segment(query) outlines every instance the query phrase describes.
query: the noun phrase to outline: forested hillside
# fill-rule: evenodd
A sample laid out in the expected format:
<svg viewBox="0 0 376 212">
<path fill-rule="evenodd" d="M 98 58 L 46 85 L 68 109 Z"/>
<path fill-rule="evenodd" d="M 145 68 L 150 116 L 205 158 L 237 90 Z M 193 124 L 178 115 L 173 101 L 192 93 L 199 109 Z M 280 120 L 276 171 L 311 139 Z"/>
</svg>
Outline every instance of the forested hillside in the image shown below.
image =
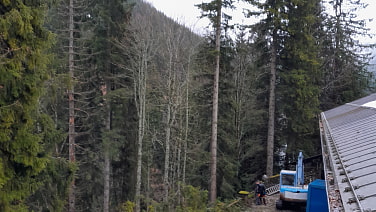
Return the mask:
<svg viewBox="0 0 376 212">
<path fill-rule="evenodd" d="M 249 190 L 263 174 L 272 175 L 278 173 L 281 167 L 277 166 L 279 147 L 287 145 L 287 157 L 293 160 L 299 150 L 303 150 L 306 157 L 321 153 L 317 118 L 320 111 L 327 110 L 376 91 L 374 74 L 367 71 L 370 56 L 361 52 L 366 47 L 354 38 L 367 33 L 364 20 L 355 20 L 354 10 L 360 6 L 358 1 L 343 8 L 343 0 L 331 1 L 330 8 L 324 8 L 321 0 L 243 1 L 254 6 L 254 10 L 247 13 L 246 17 L 259 16 L 259 21 L 251 25 L 228 26 L 228 16 L 221 13 L 222 9 L 232 7 L 233 0 L 215 0 L 199 5 L 204 18 L 210 18 L 209 34 L 198 35 L 140 0 L 111 0 L 107 1 L 87 0 L 22 0 L 16 1 L 0 0 L 0 211 L 87 211 L 206 211 L 211 208 L 216 211 L 241 211 L 235 204 L 230 209 L 220 203 L 232 200 L 239 190 Z"/>
</svg>

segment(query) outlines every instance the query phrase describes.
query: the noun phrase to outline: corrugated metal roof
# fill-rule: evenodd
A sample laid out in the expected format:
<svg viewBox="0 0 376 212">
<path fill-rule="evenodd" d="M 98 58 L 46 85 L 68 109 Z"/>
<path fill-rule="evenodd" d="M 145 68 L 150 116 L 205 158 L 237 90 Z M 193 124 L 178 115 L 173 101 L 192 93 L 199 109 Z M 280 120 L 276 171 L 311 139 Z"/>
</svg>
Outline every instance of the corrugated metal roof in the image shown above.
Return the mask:
<svg viewBox="0 0 376 212">
<path fill-rule="evenodd" d="M 326 176 L 328 183 L 333 177 L 331 188 L 334 192 L 339 191 L 340 197 L 342 201 L 342 207 L 338 210 L 341 211 L 343 206 L 344 211 L 376 211 L 376 109 L 370 104 L 366 104 L 376 100 L 376 94 L 371 95 L 333 109 L 325 112 L 321 114 L 322 122 L 322 129 L 323 155 L 328 158 L 325 160 L 328 164 Z"/>
</svg>

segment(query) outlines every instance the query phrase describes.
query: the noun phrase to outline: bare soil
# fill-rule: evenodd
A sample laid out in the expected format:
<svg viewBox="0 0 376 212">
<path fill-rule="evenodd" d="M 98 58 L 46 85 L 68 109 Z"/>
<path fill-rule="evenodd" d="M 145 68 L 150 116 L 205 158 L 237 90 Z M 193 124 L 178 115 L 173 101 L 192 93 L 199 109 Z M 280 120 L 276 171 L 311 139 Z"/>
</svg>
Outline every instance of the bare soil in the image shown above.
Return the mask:
<svg viewBox="0 0 376 212">
<path fill-rule="evenodd" d="M 253 198 L 246 200 L 247 204 L 246 203 L 247 206 L 245 212 L 305 212 L 305 207 L 299 206 L 291 206 L 283 210 L 280 210 L 276 209 L 275 203 L 279 198 L 279 193 L 269 196 L 266 197 L 266 205 L 256 205 L 255 203 L 255 199 Z"/>
</svg>

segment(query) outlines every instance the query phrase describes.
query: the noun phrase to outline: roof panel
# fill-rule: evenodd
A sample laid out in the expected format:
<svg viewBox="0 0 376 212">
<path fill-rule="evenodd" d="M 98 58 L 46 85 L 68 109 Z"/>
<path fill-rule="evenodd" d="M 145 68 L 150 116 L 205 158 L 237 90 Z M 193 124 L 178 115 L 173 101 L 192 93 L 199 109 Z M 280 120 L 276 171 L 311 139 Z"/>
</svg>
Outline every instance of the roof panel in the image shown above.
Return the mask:
<svg viewBox="0 0 376 212">
<path fill-rule="evenodd" d="M 368 96 L 362 98 L 354 101 L 350 103 L 358 105 L 363 105 L 376 100 L 376 93 L 375 93 L 373 94 L 372 94 Z"/>
<path fill-rule="evenodd" d="M 327 133 L 326 138 L 331 140 L 327 146 L 330 159 L 334 167 L 334 174 L 342 200 L 345 211 L 360 210 L 376 210 L 376 108 L 372 107 L 374 101 L 376 101 L 376 94 L 371 95 L 363 98 L 322 113 L 322 117 L 325 122 L 324 126 L 328 129 L 323 132 Z M 359 201 L 360 205 L 356 202 Z"/>
</svg>

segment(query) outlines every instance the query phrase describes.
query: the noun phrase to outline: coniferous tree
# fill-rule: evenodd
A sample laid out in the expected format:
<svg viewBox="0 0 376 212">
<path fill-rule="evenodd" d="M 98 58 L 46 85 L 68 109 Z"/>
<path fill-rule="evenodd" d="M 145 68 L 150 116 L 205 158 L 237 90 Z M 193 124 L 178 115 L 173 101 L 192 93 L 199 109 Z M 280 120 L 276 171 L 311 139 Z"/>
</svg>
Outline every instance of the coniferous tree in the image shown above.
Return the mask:
<svg viewBox="0 0 376 212">
<path fill-rule="evenodd" d="M 73 96 L 75 127 L 75 140 L 77 167 L 75 187 L 77 187 L 76 200 L 74 208 L 80 210 L 84 208 L 93 211 L 110 204 L 109 173 L 109 160 L 118 159 L 117 148 L 121 147 L 122 136 L 118 129 L 109 129 L 112 118 L 112 105 L 114 96 L 119 95 L 111 93 L 116 87 L 111 74 L 118 73 L 114 67 L 114 54 L 115 50 L 113 42 L 114 37 L 123 34 L 116 30 L 122 25 L 126 23 L 125 21 L 129 15 L 124 11 L 128 4 L 120 5 L 116 3 L 103 5 L 92 1 L 78 1 L 73 2 L 73 45 L 71 52 L 73 51 L 73 60 L 74 78 L 68 79 L 66 66 L 68 57 L 69 38 L 69 21 L 67 7 L 66 2 L 61 1 L 51 13 L 52 21 L 49 27 L 56 31 L 58 38 L 56 49 L 56 67 L 59 73 L 53 81 L 60 83 L 63 91 L 70 86 L 74 86 Z M 68 131 L 65 124 L 61 124 L 61 120 L 68 122 L 68 118 L 64 119 L 66 115 L 65 110 L 68 106 L 62 98 L 66 93 L 56 97 L 56 108 L 50 107 L 50 112 L 55 112 L 54 117 L 60 121 L 57 125 Z M 66 153 L 64 143 L 61 148 L 63 153 Z M 117 9 L 109 9 L 110 5 Z M 112 154 L 111 158 L 105 157 Z M 103 185 L 102 189 L 97 185 Z M 54 91 L 59 92 L 59 88 Z"/>
<path fill-rule="evenodd" d="M 247 1 L 258 8 L 260 11 L 250 11 L 248 15 L 259 15 L 263 14 L 265 18 L 254 25 L 252 30 L 255 34 L 255 38 L 256 48 L 260 48 L 263 53 L 259 55 L 259 61 L 266 60 L 263 58 L 270 58 L 270 60 L 264 61 L 267 65 L 260 63 L 260 69 L 268 70 L 269 74 L 267 76 L 269 82 L 268 91 L 268 116 L 266 152 L 266 169 L 265 174 L 269 176 L 273 175 L 274 164 L 274 160 L 276 129 L 276 116 L 278 117 L 276 110 L 276 95 L 277 79 L 280 69 L 280 53 L 283 46 L 283 37 L 285 34 L 285 26 L 287 22 L 287 14 L 286 7 L 287 1 L 281 0 L 283 1 L 269 0 L 262 3 L 258 1 Z"/>
<path fill-rule="evenodd" d="M 277 87 L 279 91 L 280 101 L 280 113 L 285 116 L 286 126 L 283 132 L 285 136 L 283 138 L 290 147 L 288 151 L 295 152 L 301 149 L 305 150 L 307 155 L 314 153 L 315 147 L 318 143 L 315 145 L 313 137 L 317 131 L 315 126 L 317 122 L 316 117 L 319 107 L 319 99 L 320 87 L 319 89 L 320 67 L 321 62 L 318 53 L 318 37 L 316 36 L 322 28 L 319 17 L 322 11 L 321 4 L 319 0 L 313 1 L 289 1 L 286 5 L 288 11 L 287 16 L 289 24 L 286 27 L 286 36 L 284 36 L 283 49 L 281 52 L 281 67 L 280 82 Z"/>
<path fill-rule="evenodd" d="M 29 208 L 29 210 L 36 211 L 45 211 L 50 210 L 58 212 L 63 211 L 66 204 L 68 189 L 73 178 L 74 167 L 63 157 L 62 158 L 58 147 L 66 138 L 66 133 L 56 129 L 56 125 L 48 115 L 43 115 L 38 122 L 38 127 L 43 130 L 42 139 L 47 142 L 44 144 L 47 154 L 46 154 L 50 159 L 45 169 L 39 175 L 35 176 L 36 181 L 40 182 L 40 186 L 32 195 L 28 197 L 25 203 Z M 48 112 L 41 107 L 40 112 Z M 45 102 L 40 102 L 44 106 Z M 45 97 L 40 98 L 44 99 Z"/>
<path fill-rule="evenodd" d="M 215 31 L 215 56 L 216 58 L 213 85 L 213 97 L 212 108 L 212 126 L 211 145 L 210 150 L 211 154 L 210 171 L 211 169 L 210 178 L 209 201 L 213 204 L 215 203 L 217 196 L 217 151 L 218 117 L 218 100 L 219 86 L 220 64 L 220 47 L 221 43 L 222 13 L 222 8 L 232 8 L 232 0 L 215 0 L 209 3 L 204 3 L 197 5 L 202 11 L 202 17 L 208 17 L 212 24 Z"/>
<path fill-rule="evenodd" d="M 235 122 L 233 114 L 234 106 L 234 98 L 235 87 L 234 83 L 235 77 L 233 71 L 234 65 L 233 61 L 234 57 L 233 44 L 232 40 L 228 37 L 222 37 L 221 42 L 220 65 L 221 69 L 219 87 L 219 94 L 222 98 L 218 102 L 218 110 L 227 112 L 218 114 L 218 156 L 217 177 L 217 195 L 223 198 L 232 198 L 237 185 L 236 177 L 237 163 L 237 149 L 235 135 Z M 215 40 L 212 36 L 208 36 L 205 41 L 200 47 L 195 61 L 197 69 L 194 74 L 194 89 L 192 90 L 193 96 L 192 100 L 193 104 L 192 114 L 196 114 L 192 118 L 192 133 L 195 133 L 192 137 L 192 145 L 190 149 L 196 150 L 191 153 L 193 158 L 199 157 L 205 159 L 188 164 L 190 170 L 187 181 L 196 186 L 204 187 L 208 187 L 209 177 L 209 168 L 208 163 L 204 161 L 209 159 L 205 151 L 210 151 L 209 143 L 205 142 L 210 136 L 210 123 L 211 118 L 209 114 L 212 103 L 210 91 L 213 87 L 212 68 L 215 65 L 216 57 L 213 53 L 215 48 Z"/>
<path fill-rule="evenodd" d="M 366 25 L 368 20 L 362 20 L 358 19 L 356 12 L 367 6 L 363 3 L 355 1 L 346 2 L 335 0 L 330 3 L 329 9 L 333 10 L 334 14 L 328 12 L 324 13 L 322 17 L 325 28 L 320 36 L 321 43 L 320 56 L 323 60 L 321 85 L 322 91 L 320 97 L 321 104 L 320 107 L 323 111 L 351 101 L 364 95 L 372 79 L 370 74 L 366 68 L 371 56 L 363 51 L 373 46 L 360 43 L 359 39 L 363 36 L 368 36 Z"/>
<path fill-rule="evenodd" d="M 48 73 L 47 65 L 51 58 L 45 51 L 50 47 L 53 39 L 52 34 L 43 27 L 46 8 L 44 1 L 25 2 L 21 1 L 1 1 L 0 6 L 0 27 L 2 31 L 0 38 L 0 149 L 0 211 L 28 211 L 24 201 L 29 195 L 37 190 L 41 181 L 39 176 L 45 169 L 50 160 L 45 146 L 50 141 L 44 137 L 50 123 L 41 123 L 42 115 L 38 110 L 39 99 L 43 83 L 47 79 Z"/>
<path fill-rule="evenodd" d="M 70 182 L 70 186 L 67 205 L 69 211 L 75 211 L 81 207 L 81 197 L 82 193 L 80 187 L 81 180 L 77 170 L 82 171 L 79 165 L 82 161 L 82 150 L 86 148 L 76 148 L 79 147 L 85 147 L 85 138 L 88 134 L 88 125 L 86 121 L 90 113 L 87 104 L 89 102 L 87 92 L 82 88 L 88 85 L 83 76 L 87 75 L 87 71 L 83 71 L 88 57 L 86 53 L 85 42 L 90 36 L 86 31 L 85 26 L 90 18 L 88 10 L 89 7 L 88 2 L 79 0 L 72 0 L 68 1 L 59 1 L 52 5 L 49 12 L 51 21 L 48 24 L 49 28 L 57 34 L 57 42 L 53 50 L 55 57 L 54 66 L 57 72 L 49 82 L 51 84 L 57 83 L 60 86 L 55 89 L 51 90 L 49 98 L 44 99 L 53 104 L 46 106 L 48 110 L 54 118 L 57 128 L 67 131 L 67 143 L 62 142 L 59 153 L 66 157 L 73 166 L 75 166 L 73 177 Z"/>
<path fill-rule="evenodd" d="M 262 43 L 254 33 L 247 33 L 248 27 L 240 26 L 240 30 L 237 34 L 234 50 L 234 58 L 231 63 L 235 66 L 232 71 L 231 67 L 227 72 L 233 73 L 234 90 L 234 94 L 230 96 L 234 98 L 234 110 L 235 136 L 237 140 L 238 165 L 237 169 L 237 183 L 240 188 L 233 188 L 237 190 L 252 187 L 253 182 L 260 176 L 265 173 L 265 163 L 257 161 L 265 161 L 265 149 L 264 141 L 266 136 L 265 133 L 267 122 L 265 116 L 267 109 L 265 102 L 260 101 L 259 97 L 266 92 L 265 85 L 267 78 L 267 69 L 259 64 L 266 64 L 261 55 L 266 54 L 266 52 L 256 51 L 256 47 Z"/>
<path fill-rule="evenodd" d="M 294 152 L 297 148 L 305 150 L 308 155 L 315 151 L 316 122 L 315 116 L 319 108 L 326 109 L 361 96 L 370 81 L 365 70 L 367 55 L 357 54 L 359 44 L 353 37 L 364 23 L 355 21 L 351 12 L 344 9 L 343 1 L 332 1 L 336 15 L 322 14 L 321 1 L 289 0 L 247 1 L 254 4 L 264 16 L 247 34 L 243 30 L 234 42 L 227 34 L 233 29 L 225 24 L 229 18 L 221 8 L 232 7 L 232 1 L 216 0 L 198 6 L 211 21 L 213 30 L 200 45 L 199 54 L 194 53 L 200 39 L 160 13 L 140 2 L 129 20 L 131 7 L 127 1 L 115 0 L 108 1 L 62 1 L 59 9 L 51 8 L 49 26 L 57 35 L 53 67 L 57 72 L 48 72 L 52 78 L 44 84 L 48 89 L 40 99 L 40 90 L 47 75 L 45 65 L 50 57 L 44 57 L 43 49 L 50 45 L 49 33 L 42 28 L 41 10 L 31 3 L 9 2 L 1 3 L 2 18 L 0 24 L 5 30 L 0 36 L 0 117 L 2 121 L 0 136 L 0 191 L 0 210 L 26 211 L 26 204 L 30 210 L 40 211 L 47 210 L 62 211 L 70 182 L 75 192 L 65 210 L 96 211 L 110 211 L 133 206 L 128 200 L 136 201 L 136 212 L 154 204 L 161 210 L 182 208 L 191 204 L 186 192 L 195 192 L 179 182 L 205 188 L 210 188 L 210 202 L 214 203 L 217 196 L 225 199 L 233 197 L 237 190 L 246 188 L 264 173 L 273 174 L 273 162 L 275 149 L 279 144 L 288 143 L 288 152 Z M 45 112 L 49 114 L 54 122 L 41 114 Z M 131 19 L 132 25 L 125 29 Z"/>
<path fill-rule="evenodd" d="M 68 123 L 68 130 L 69 160 L 72 164 L 76 162 L 76 155 L 75 151 L 76 147 L 76 131 L 75 126 L 76 128 L 75 119 L 75 99 L 74 94 L 75 90 L 73 81 L 75 80 L 75 72 L 74 49 L 75 45 L 74 38 L 74 0 L 70 0 L 68 7 L 68 20 L 69 18 L 68 27 L 68 34 L 69 32 L 68 41 L 68 74 L 70 81 L 68 88 L 68 112 L 69 116 Z M 75 190 L 75 180 L 73 177 L 69 191 L 68 200 L 68 212 L 74 212 L 76 209 L 75 201 L 76 197 Z"/>
<path fill-rule="evenodd" d="M 234 58 L 236 57 L 233 40 L 227 36 L 223 36 L 221 47 L 221 66 L 220 64 L 221 69 L 219 85 L 219 96 L 221 97 L 218 102 L 219 111 L 227 111 L 218 114 L 218 157 L 221 160 L 218 160 L 217 177 L 218 181 L 217 185 L 218 196 L 222 198 L 231 199 L 239 186 L 236 175 L 237 167 L 237 149 L 236 134 L 236 128 L 234 112 L 240 108 L 236 108 L 234 98 L 236 92 L 238 88 L 236 83 L 234 83 L 235 74 L 234 69 Z"/>
<path fill-rule="evenodd" d="M 93 48 L 94 55 L 91 59 L 95 64 L 95 71 L 98 78 L 96 82 L 102 93 L 104 107 L 103 114 L 96 114 L 103 120 L 103 124 L 99 125 L 103 133 L 101 133 L 100 137 L 102 141 L 103 169 L 103 183 L 104 187 L 103 202 L 103 211 L 109 211 L 110 202 L 111 162 L 111 155 L 116 154 L 118 150 L 114 147 L 120 147 L 120 140 L 116 139 L 116 133 L 118 129 L 112 124 L 112 117 L 116 115 L 116 111 L 113 111 L 110 100 L 107 95 L 115 90 L 123 87 L 122 85 L 118 85 L 115 80 L 115 75 L 122 73 L 122 71 L 119 67 L 115 66 L 115 55 L 118 51 L 114 43 L 117 40 L 122 36 L 129 17 L 126 1 L 114 0 L 110 2 L 99 2 L 96 9 L 94 11 L 95 20 L 94 31 Z"/>
</svg>

